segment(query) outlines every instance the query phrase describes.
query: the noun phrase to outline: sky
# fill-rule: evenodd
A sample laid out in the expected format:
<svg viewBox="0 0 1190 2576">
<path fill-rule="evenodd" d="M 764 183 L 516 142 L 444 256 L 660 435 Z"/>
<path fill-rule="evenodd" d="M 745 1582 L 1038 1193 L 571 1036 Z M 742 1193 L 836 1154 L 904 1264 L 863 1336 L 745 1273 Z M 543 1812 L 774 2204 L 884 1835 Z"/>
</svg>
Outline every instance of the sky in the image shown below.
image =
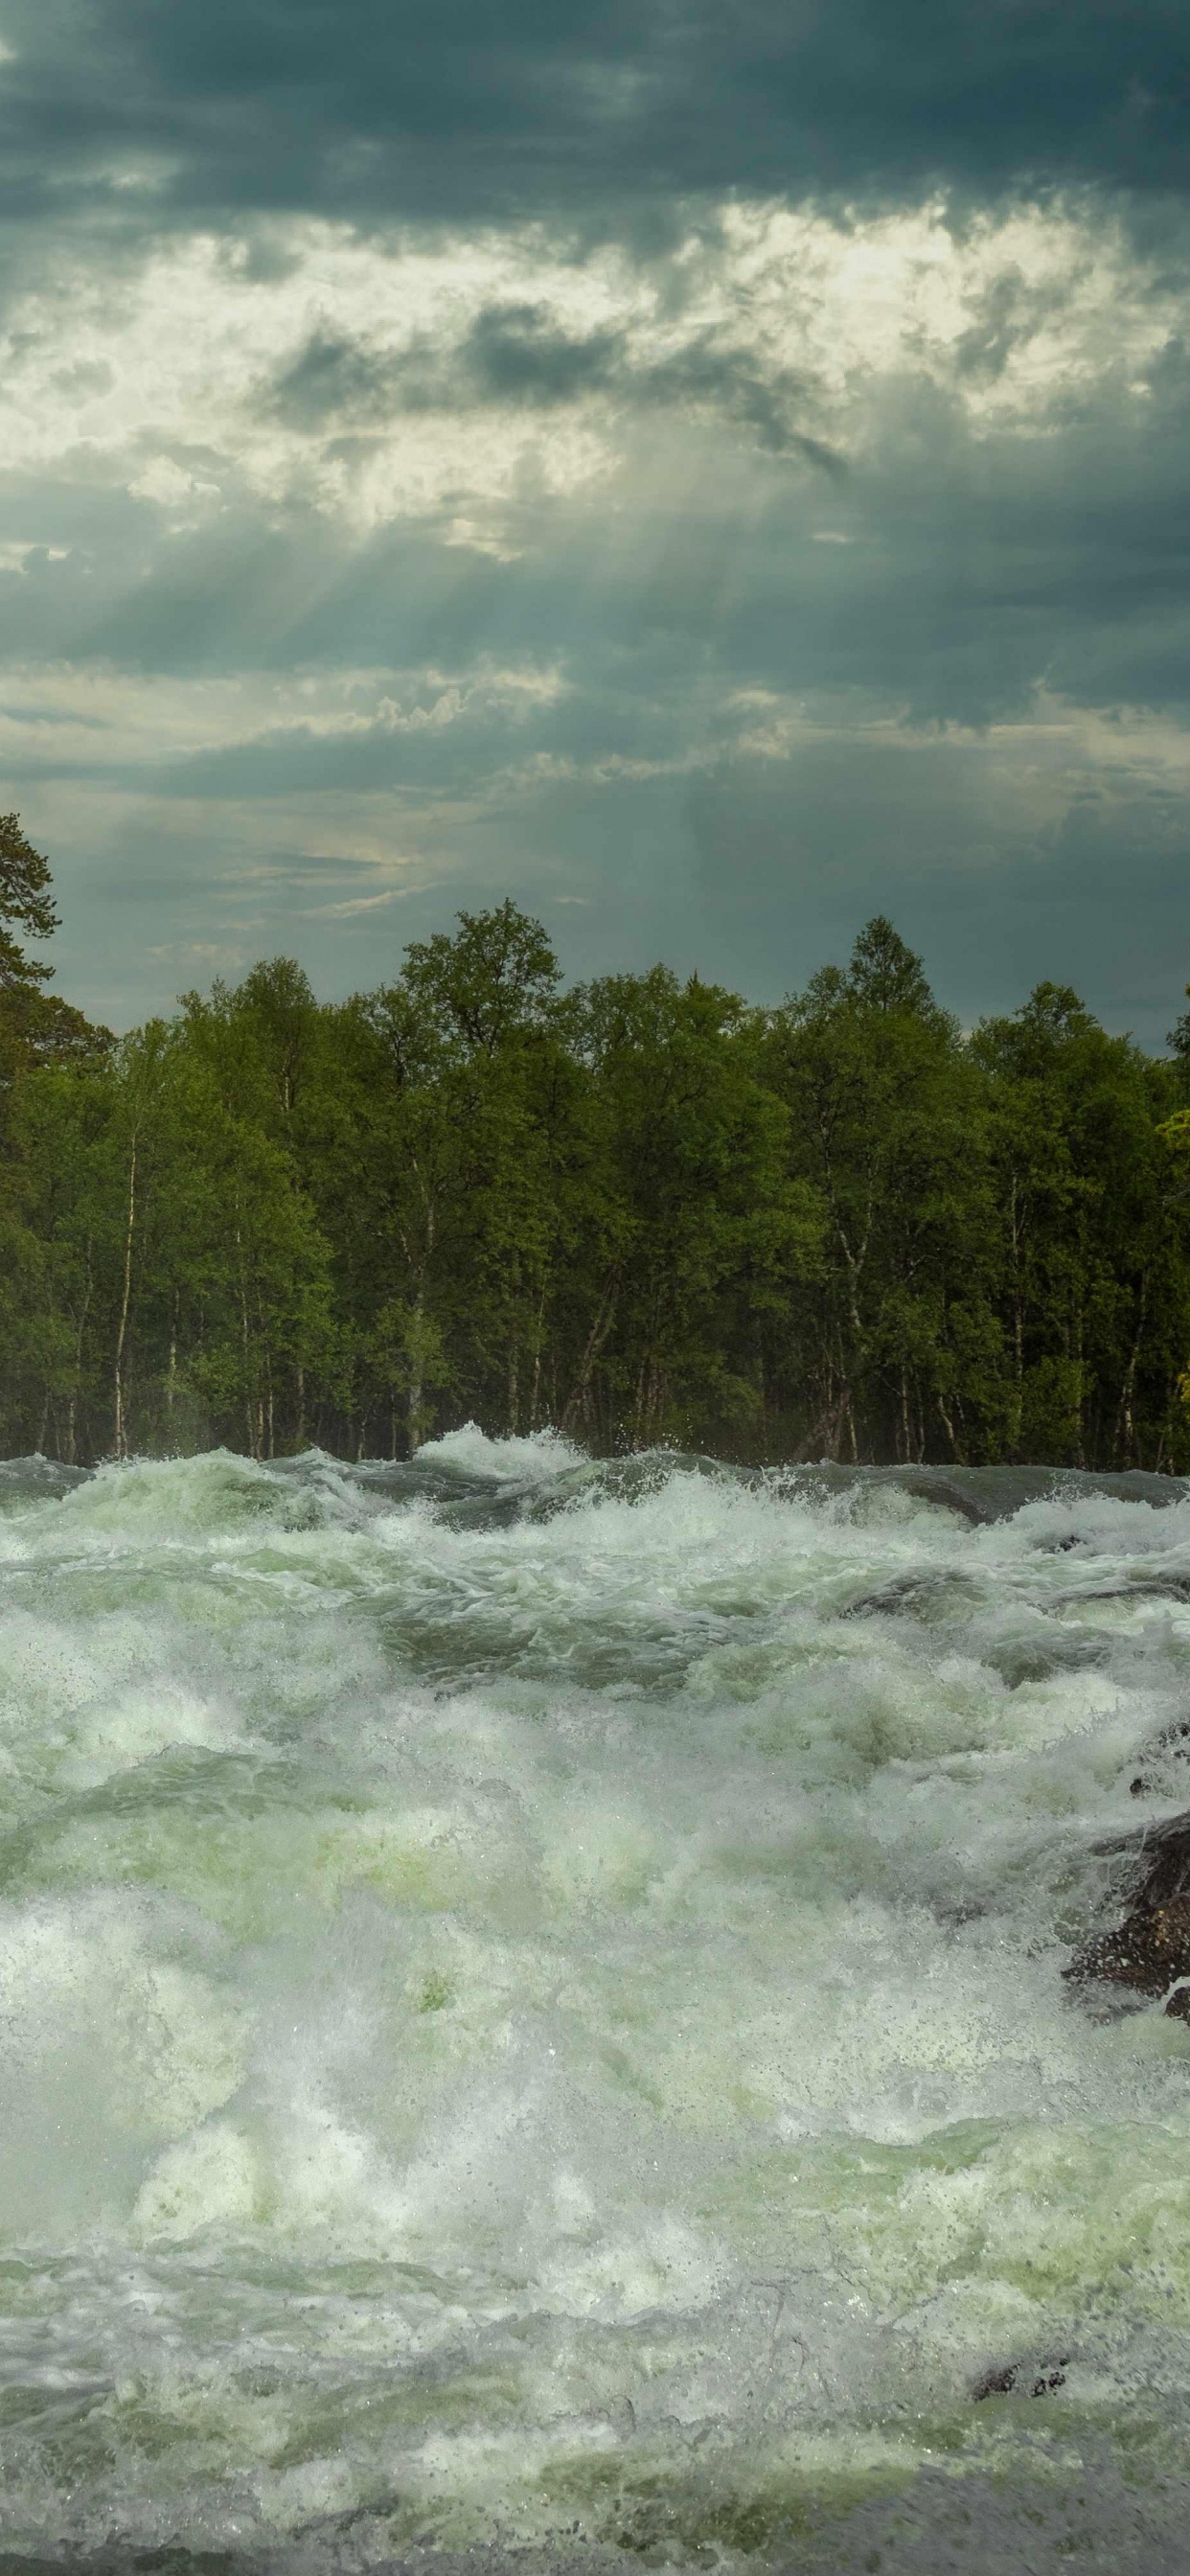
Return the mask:
<svg viewBox="0 0 1190 2576">
<path fill-rule="evenodd" d="M 52 862 L 61 911 L 56 989 L 118 1029 L 272 953 L 298 956 L 326 999 L 392 978 L 406 943 L 509 894 L 545 923 L 569 977 L 666 962 L 775 1002 L 887 912 L 963 1022 L 1016 1006 L 1042 977 L 1073 984 L 1109 1026 L 1160 1050 L 1190 972 L 1190 9 L 1169 0 L 436 0 L 0 0 L 0 798 Z"/>
</svg>

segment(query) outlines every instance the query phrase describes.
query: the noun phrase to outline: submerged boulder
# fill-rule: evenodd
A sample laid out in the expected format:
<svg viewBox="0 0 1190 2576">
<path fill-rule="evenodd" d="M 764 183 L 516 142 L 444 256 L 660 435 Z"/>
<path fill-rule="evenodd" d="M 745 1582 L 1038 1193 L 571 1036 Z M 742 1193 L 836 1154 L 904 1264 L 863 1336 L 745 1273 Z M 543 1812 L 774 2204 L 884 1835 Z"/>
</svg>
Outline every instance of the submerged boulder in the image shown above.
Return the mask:
<svg viewBox="0 0 1190 2576">
<path fill-rule="evenodd" d="M 1164 1784 L 1162 1774 L 1168 1772 L 1171 1764 L 1183 1764 L 1190 1749 L 1190 1718 L 1182 1717 L 1163 1729 L 1146 1747 L 1142 1760 L 1142 1768 L 1130 1781 L 1130 1792 L 1136 1798 L 1158 1793 Z"/>
<path fill-rule="evenodd" d="M 1095 1848 L 1106 1856 L 1127 1855 L 1135 1862 L 1120 1922 L 1093 1936 L 1080 1946 L 1065 1973 L 1073 1981 L 1086 1984 L 1094 1981 L 1127 1987 L 1144 1996 L 1166 1995 L 1166 2013 L 1190 2021 L 1190 1812 L 1186 1812 Z"/>
<path fill-rule="evenodd" d="M 1042 2397 L 1054 2392 L 1065 2384 L 1069 2355 L 1041 2361 L 1019 2361 L 989 2367 L 974 2383 L 971 2393 L 977 2403 L 998 2395 Z"/>
</svg>

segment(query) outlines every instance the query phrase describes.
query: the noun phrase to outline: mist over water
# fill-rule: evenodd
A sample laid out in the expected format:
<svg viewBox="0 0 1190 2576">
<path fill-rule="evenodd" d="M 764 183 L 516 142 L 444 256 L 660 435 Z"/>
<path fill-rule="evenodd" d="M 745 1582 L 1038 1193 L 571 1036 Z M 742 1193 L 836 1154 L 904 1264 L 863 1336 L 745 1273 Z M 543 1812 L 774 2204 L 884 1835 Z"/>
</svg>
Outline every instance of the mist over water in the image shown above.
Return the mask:
<svg viewBox="0 0 1190 2576">
<path fill-rule="evenodd" d="M 1189 1709 L 1190 1488 L 1166 1479 L 1009 1470 L 731 1470 L 661 1454 L 597 1465 L 554 1437 L 493 1443 L 470 1429 L 428 1446 L 414 1465 L 346 1467 L 318 1454 L 263 1467 L 225 1453 L 81 1474 L 34 1459 L 0 1467 L 0 2546 L 37 2563 L 172 2549 L 326 2571 L 500 2547 L 643 2554 L 649 2564 L 1015 2568 L 1039 2562 L 1174 2568 L 1190 2512 L 1190 2026 L 1115 1989 L 1091 2008 L 1061 1975 L 1080 1931 L 1110 1914 L 1114 1864 L 1095 1845 L 1190 1803 L 1190 1765 L 1154 1744 Z"/>
</svg>

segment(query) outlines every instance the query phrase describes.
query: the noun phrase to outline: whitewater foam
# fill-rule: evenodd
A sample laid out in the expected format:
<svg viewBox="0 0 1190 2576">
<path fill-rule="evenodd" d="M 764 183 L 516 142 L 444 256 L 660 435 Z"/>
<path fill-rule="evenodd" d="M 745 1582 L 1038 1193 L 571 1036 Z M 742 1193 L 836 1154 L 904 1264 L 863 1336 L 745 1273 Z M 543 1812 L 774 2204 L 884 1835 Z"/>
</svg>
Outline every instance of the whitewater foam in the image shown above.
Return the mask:
<svg viewBox="0 0 1190 2576">
<path fill-rule="evenodd" d="M 913 2496 L 950 2530 L 938 2474 L 1068 2511 L 1095 2477 L 1116 2502 L 1139 2475 L 1177 2519 L 1190 2477 L 1190 2030 L 1136 1998 L 1088 2013 L 1061 1974 L 1080 1930 L 1110 1907 L 1113 1862 L 1097 1847 L 1136 1824 L 1138 1759 L 1152 1817 L 1188 1804 L 1176 1731 L 1190 1672 L 1190 1498 L 1179 1484 L 969 1471 L 738 1473 L 664 1454 L 600 1465 L 554 1437 L 494 1444 L 469 1427 L 403 1465 L 209 1456 L 76 1473 L 10 1461 L 2 1488 L 0 1982 L 3 2545 L 11 2552 L 181 2547 L 361 2568 L 422 2545 L 604 2548 L 688 2561 L 888 2547 Z"/>
</svg>

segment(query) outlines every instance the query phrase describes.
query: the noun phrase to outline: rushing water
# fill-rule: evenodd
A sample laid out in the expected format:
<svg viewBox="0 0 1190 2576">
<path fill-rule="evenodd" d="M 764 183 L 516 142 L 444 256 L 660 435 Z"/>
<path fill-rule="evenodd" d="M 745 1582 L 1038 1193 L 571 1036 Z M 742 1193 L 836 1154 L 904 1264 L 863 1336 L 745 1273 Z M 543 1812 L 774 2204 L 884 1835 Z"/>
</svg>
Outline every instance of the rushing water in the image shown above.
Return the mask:
<svg viewBox="0 0 1190 2576">
<path fill-rule="evenodd" d="M 492 1443 L 470 1430 L 429 1446 L 415 1466 L 344 1467 L 317 1454 L 265 1469 L 226 1454 L 80 1475 L 31 1460 L 0 1469 L 0 2073 L 0 2546 L 27 2561 L 181 2551 L 330 2570 L 493 2543 L 736 2566 L 1184 2566 L 1175 2536 L 1190 2518 L 1190 2027 L 1117 1992 L 1092 2011 L 1061 1974 L 1079 1929 L 1110 1911 L 1110 1864 L 1093 1846 L 1138 1819 L 1138 1759 L 1154 1816 L 1190 1803 L 1178 1754 L 1145 1751 L 1186 1709 L 1190 1670 L 1190 1493 L 1167 1480 L 1056 1478 L 1048 1471 L 797 1471 L 749 1476 L 662 1455 L 596 1466 L 556 1439 Z"/>
</svg>

